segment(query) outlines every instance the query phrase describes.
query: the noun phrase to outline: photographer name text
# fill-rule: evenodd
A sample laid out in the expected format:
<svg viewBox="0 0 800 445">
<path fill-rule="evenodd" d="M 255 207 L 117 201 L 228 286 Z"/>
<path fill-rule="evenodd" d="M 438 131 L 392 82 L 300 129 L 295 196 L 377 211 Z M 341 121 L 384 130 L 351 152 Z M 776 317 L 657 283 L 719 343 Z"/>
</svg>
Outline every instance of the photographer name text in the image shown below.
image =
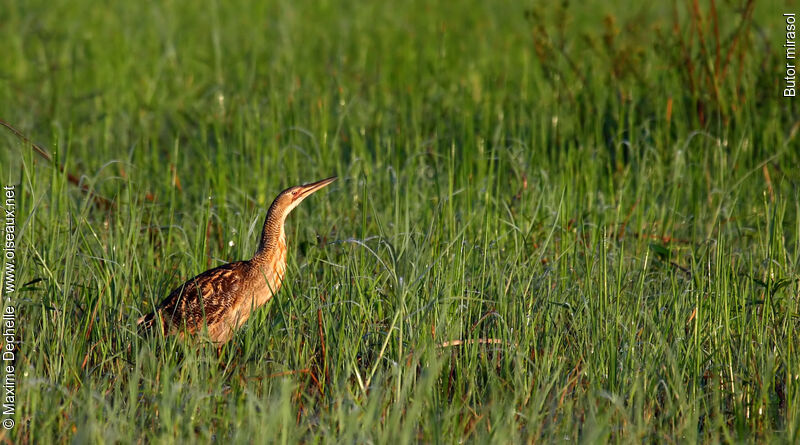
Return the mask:
<svg viewBox="0 0 800 445">
<path fill-rule="evenodd" d="M 16 322 L 17 313 L 13 298 L 16 280 L 16 199 L 14 186 L 4 186 L 3 191 L 4 208 L 5 212 L 3 236 L 3 258 L 4 262 L 3 275 L 4 307 L 1 320 L 3 345 L 2 352 L 2 383 L 3 390 L 2 405 L 2 419 L 0 423 L 7 430 L 13 428 L 15 423 L 14 418 L 16 411 L 16 389 L 17 385 L 16 372 Z"/>
</svg>

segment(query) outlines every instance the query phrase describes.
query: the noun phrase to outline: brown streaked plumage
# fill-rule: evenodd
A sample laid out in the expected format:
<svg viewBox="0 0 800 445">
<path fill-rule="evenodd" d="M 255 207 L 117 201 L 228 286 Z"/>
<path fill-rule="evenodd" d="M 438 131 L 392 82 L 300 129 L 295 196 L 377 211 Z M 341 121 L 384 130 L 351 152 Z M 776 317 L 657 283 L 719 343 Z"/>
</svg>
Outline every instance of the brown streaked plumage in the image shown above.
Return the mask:
<svg viewBox="0 0 800 445">
<path fill-rule="evenodd" d="M 160 325 L 166 335 L 187 333 L 191 335 L 200 332 L 207 325 L 210 339 L 217 343 L 224 343 L 231 339 L 235 331 L 249 318 L 253 311 L 270 300 L 280 288 L 286 269 L 286 242 L 284 223 L 287 216 L 303 199 L 334 181 L 336 176 L 319 181 L 289 188 L 280 193 L 270 206 L 266 216 L 258 249 L 252 259 L 230 263 L 206 271 L 189 280 L 174 290 L 158 306 L 154 312 L 138 319 L 137 323 L 141 332 Z"/>
</svg>

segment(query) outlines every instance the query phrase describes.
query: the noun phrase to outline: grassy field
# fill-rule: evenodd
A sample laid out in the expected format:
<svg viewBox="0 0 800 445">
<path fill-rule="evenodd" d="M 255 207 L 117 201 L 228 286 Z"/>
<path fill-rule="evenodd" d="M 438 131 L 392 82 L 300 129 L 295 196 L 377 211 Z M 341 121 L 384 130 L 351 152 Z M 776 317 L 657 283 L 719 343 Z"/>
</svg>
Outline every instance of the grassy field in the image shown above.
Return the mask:
<svg viewBox="0 0 800 445">
<path fill-rule="evenodd" d="M 797 3 L 675 2 L 658 6 L 632 6 L 627 2 L 483 2 L 212 1 L 110 2 L 28 0 L 0 5 L 0 117 L 51 154 L 50 162 L 11 130 L 0 133 L 2 185 L 16 185 L 17 288 L 8 301 L 17 308 L 16 427 L 0 432 L 5 443 L 321 442 L 328 443 L 488 442 L 797 442 L 800 438 L 800 171 L 799 102 L 783 97 L 785 12 L 798 12 Z M 267 207 L 282 188 L 337 174 L 340 180 L 305 201 L 287 220 L 290 260 L 284 288 L 220 351 L 206 342 L 138 337 L 134 321 L 184 280 L 210 267 L 253 255 Z"/>
</svg>

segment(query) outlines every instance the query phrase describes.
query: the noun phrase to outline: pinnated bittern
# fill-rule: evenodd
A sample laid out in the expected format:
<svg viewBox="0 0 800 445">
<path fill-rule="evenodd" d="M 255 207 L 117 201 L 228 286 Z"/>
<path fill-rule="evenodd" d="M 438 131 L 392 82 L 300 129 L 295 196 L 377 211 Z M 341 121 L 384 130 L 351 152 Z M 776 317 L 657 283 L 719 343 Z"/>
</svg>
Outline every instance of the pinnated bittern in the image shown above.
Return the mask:
<svg viewBox="0 0 800 445">
<path fill-rule="evenodd" d="M 268 302 L 279 290 L 286 270 L 286 238 L 284 228 L 285 220 L 289 213 L 311 194 L 333 182 L 336 176 L 316 182 L 292 187 L 281 192 L 271 205 L 266 216 L 258 249 L 250 260 L 233 262 L 206 271 L 187 281 L 169 294 L 157 307 L 154 312 L 140 318 L 137 323 L 141 332 L 160 325 L 166 335 L 179 334 L 195 334 L 202 331 L 204 326 L 208 326 L 208 334 L 213 342 L 221 344 L 231 339 L 235 331 L 249 318 L 253 311 Z"/>
</svg>

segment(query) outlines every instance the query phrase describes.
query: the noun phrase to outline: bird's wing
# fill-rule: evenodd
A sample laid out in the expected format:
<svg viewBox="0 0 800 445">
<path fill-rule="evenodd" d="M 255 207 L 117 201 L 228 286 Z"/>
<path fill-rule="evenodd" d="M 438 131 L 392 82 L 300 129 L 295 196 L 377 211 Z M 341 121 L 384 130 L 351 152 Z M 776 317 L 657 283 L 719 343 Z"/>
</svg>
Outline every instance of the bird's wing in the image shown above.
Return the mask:
<svg viewBox="0 0 800 445">
<path fill-rule="evenodd" d="M 187 281 L 170 293 L 159 305 L 155 311 L 162 317 L 165 333 L 169 334 L 174 333 L 185 327 L 190 334 L 195 333 L 206 323 L 211 325 L 222 319 L 229 308 L 235 301 L 235 296 L 243 286 L 246 265 L 242 261 L 223 265 L 206 271 Z M 157 315 L 154 313 L 139 319 L 140 327 L 147 329 L 155 323 Z"/>
</svg>

